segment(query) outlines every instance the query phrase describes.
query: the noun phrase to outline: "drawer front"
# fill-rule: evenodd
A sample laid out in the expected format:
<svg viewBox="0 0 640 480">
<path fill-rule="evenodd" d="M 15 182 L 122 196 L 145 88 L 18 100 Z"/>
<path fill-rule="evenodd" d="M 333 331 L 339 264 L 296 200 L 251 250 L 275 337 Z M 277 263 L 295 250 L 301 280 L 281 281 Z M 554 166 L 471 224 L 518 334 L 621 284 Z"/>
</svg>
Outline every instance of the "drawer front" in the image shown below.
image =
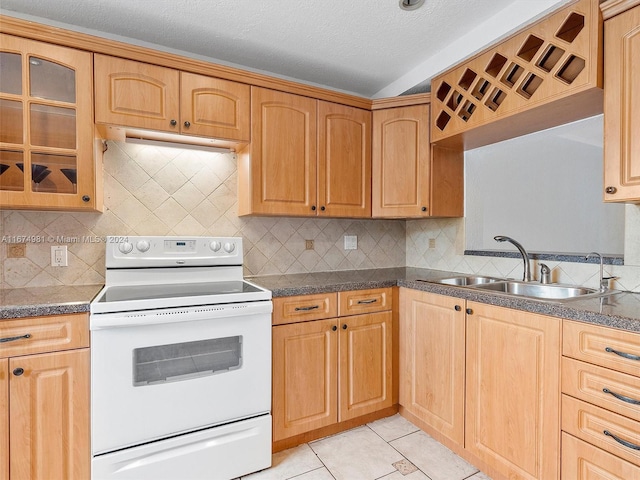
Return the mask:
<svg viewBox="0 0 640 480">
<path fill-rule="evenodd" d="M 613 369 L 640 377 L 640 334 L 613 329 L 599 326 L 564 320 L 563 325 L 563 355 Z"/>
<path fill-rule="evenodd" d="M 81 348 L 89 346 L 89 316 L 87 312 L 78 314 L 43 316 L 0 321 L 0 339 L 4 340 L 0 345 L 0 358 Z"/>
<path fill-rule="evenodd" d="M 391 310 L 392 306 L 392 288 L 383 288 L 381 289 L 374 289 L 353 291 L 339 292 L 339 316 L 345 316 Z"/>
<path fill-rule="evenodd" d="M 329 318 L 337 317 L 338 308 L 337 293 L 331 293 L 327 294 L 305 295 L 273 298 L 273 325 L 277 325 Z"/>
<path fill-rule="evenodd" d="M 562 403 L 562 430 L 620 457 L 636 465 L 640 465 L 640 422 L 619 415 L 563 394 Z"/>
<path fill-rule="evenodd" d="M 608 453 L 568 434 L 562 433 L 562 470 L 561 479 L 566 480 L 640 480 L 640 467 Z"/>
<path fill-rule="evenodd" d="M 562 362 L 562 392 L 601 407 L 631 418 L 640 421 L 640 382 L 636 377 L 593 365 L 563 357 Z"/>
</svg>

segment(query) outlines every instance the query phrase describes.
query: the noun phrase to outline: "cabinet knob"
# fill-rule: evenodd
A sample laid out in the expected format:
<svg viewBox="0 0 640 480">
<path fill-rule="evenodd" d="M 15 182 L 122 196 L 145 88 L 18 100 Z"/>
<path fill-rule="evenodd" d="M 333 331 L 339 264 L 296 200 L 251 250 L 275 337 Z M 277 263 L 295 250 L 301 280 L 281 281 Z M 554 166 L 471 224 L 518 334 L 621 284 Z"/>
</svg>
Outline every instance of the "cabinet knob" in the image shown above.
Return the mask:
<svg viewBox="0 0 640 480">
<path fill-rule="evenodd" d="M 611 186 L 607 186 L 605 189 L 605 192 L 608 194 L 613 194 L 617 192 L 617 191 L 616 187 Z"/>
<path fill-rule="evenodd" d="M 466 314 L 471 315 L 473 314 L 473 310 L 471 308 L 467 308 L 466 310 Z"/>
<path fill-rule="evenodd" d="M 177 125 L 177 121 L 175 119 L 171 119 L 170 121 L 170 125 L 172 126 L 176 126 Z"/>
<path fill-rule="evenodd" d="M 336 331 L 338 327 L 335 325 L 333 326 L 332 327 L 332 331 Z"/>
<path fill-rule="evenodd" d="M 425 206 L 424 205 L 421 209 L 422 212 L 426 212 L 427 211 L 427 207 Z"/>
<path fill-rule="evenodd" d="M 321 206 L 320 209 L 321 211 L 325 211 L 326 209 L 326 207 L 325 206 Z"/>
<path fill-rule="evenodd" d="M 21 376 L 24 372 L 24 369 L 22 368 L 15 368 L 13 371 L 13 375 L 17 376 Z"/>
<path fill-rule="evenodd" d="M 82 197 L 82 201 L 86 203 L 90 201 L 91 199 L 91 197 L 87 195 L 83 195 Z"/>
<path fill-rule="evenodd" d="M 342 327 L 343 330 L 346 330 L 347 328 L 347 324 L 343 324 Z"/>
<path fill-rule="evenodd" d="M 312 205 L 311 208 L 312 211 L 315 211 L 316 210 L 316 206 L 314 205 Z"/>
<path fill-rule="evenodd" d="M 462 309 L 460 305 L 455 305 L 454 309 L 457 311 L 461 311 Z"/>
<path fill-rule="evenodd" d="M 185 121 L 184 123 L 184 127 L 187 128 L 189 128 L 191 124 L 190 123 L 189 121 Z"/>
</svg>

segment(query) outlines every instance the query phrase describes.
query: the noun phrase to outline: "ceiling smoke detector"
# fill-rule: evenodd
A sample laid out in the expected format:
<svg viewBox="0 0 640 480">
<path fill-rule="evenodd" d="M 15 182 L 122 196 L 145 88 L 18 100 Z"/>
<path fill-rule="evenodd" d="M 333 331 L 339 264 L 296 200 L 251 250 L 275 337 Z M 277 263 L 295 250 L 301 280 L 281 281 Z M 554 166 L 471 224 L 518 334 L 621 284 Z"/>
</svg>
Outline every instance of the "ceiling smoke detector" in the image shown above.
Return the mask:
<svg viewBox="0 0 640 480">
<path fill-rule="evenodd" d="M 399 3 L 400 8 L 404 10 L 413 10 L 417 9 L 423 5 L 425 0 L 400 0 Z"/>
</svg>

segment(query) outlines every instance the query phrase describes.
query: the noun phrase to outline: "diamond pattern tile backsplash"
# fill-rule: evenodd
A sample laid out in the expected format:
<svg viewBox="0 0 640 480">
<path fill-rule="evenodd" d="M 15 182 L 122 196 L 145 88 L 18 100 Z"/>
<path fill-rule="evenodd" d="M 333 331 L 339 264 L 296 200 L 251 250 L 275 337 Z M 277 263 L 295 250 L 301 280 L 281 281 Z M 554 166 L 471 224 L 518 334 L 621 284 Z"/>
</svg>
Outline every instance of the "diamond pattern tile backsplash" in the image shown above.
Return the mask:
<svg viewBox="0 0 640 480">
<path fill-rule="evenodd" d="M 105 208 L 103 213 L 38 212 L 9 210 L 1 212 L 1 236 L 34 236 L 34 241 L 26 243 L 26 258 L 7 258 L 7 242 L 0 243 L 0 258 L 2 263 L 0 287 L 5 288 L 82 284 L 99 284 L 104 282 L 104 244 L 98 241 L 108 235 L 188 235 L 243 236 L 246 275 L 258 275 L 405 266 L 405 222 L 397 220 L 371 220 L 257 217 L 240 217 L 236 216 L 237 188 L 236 159 L 234 155 L 128 144 L 110 141 L 104 157 L 104 182 Z M 50 267 L 50 246 L 68 244 L 68 267 Z M 343 235 L 358 235 L 358 250 L 344 250 Z M 305 250 L 305 240 L 314 240 L 314 250 Z"/>
<path fill-rule="evenodd" d="M 260 275 L 411 266 L 465 273 L 476 273 L 517 278 L 522 275 L 521 259 L 472 256 L 464 256 L 464 219 L 379 220 L 324 219 L 318 218 L 238 217 L 236 213 L 237 191 L 236 160 L 233 154 L 220 154 L 109 142 L 104 159 L 105 210 L 103 214 L 14 211 L 0 211 L 0 235 L 5 236 L 40 236 L 44 241 L 27 243 L 26 258 L 7 258 L 8 243 L 0 242 L 0 288 L 65 285 L 99 284 L 104 282 L 104 244 L 93 241 L 108 235 L 193 235 L 242 236 L 245 242 L 245 275 Z M 611 286 L 618 289 L 640 292 L 640 205 L 627 205 L 625 221 L 625 266 L 605 266 L 606 274 L 618 277 Z M 545 261 L 552 269 L 552 281 L 598 287 L 598 267 L 593 264 Z M 50 267 L 50 247 L 54 244 L 68 244 L 69 267 Z M 345 250 L 343 235 L 358 235 L 358 250 Z M 314 250 L 305 250 L 305 240 L 314 240 Z M 538 273 L 539 265 L 534 261 L 532 270 Z M 430 249 L 430 240 L 435 240 L 435 246 Z M 48 237 L 53 237 L 58 241 L 50 243 Z"/>
<path fill-rule="evenodd" d="M 463 255 L 464 247 L 464 219 L 430 219 L 407 221 L 406 232 L 407 265 L 411 266 L 464 273 L 513 278 L 521 278 L 523 274 L 523 261 L 519 258 L 507 258 Z M 618 277 L 611 283 L 612 288 L 640 293 L 640 206 L 627 205 L 625 219 L 625 266 L 605 265 L 605 275 Z M 599 265 L 573 262 L 554 262 L 546 260 L 544 262 L 552 269 L 552 282 L 576 285 L 583 285 L 595 288 L 599 288 Z M 540 270 L 539 261 L 532 261 L 531 268 L 537 279 Z M 429 248 L 429 240 L 435 240 L 435 248 Z"/>
</svg>

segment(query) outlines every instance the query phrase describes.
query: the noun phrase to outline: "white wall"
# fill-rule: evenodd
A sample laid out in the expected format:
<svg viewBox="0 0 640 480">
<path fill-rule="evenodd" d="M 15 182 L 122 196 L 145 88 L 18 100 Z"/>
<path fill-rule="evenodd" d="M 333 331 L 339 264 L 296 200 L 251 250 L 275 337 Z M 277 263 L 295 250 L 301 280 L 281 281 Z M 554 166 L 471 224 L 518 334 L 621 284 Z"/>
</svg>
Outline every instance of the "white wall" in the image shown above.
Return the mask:
<svg viewBox="0 0 640 480">
<path fill-rule="evenodd" d="M 603 125 L 602 114 L 591 118 L 465 152 L 465 183 L 466 250 L 496 250 L 513 251 L 513 247 L 506 243 L 498 243 L 492 238 L 496 235 L 507 235 L 521 242 L 530 252 L 573 253 L 587 253 L 591 251 L 620 255 L 624 254 L 624 204 L 604 204 L 602 200 Z"/>
</svg>

